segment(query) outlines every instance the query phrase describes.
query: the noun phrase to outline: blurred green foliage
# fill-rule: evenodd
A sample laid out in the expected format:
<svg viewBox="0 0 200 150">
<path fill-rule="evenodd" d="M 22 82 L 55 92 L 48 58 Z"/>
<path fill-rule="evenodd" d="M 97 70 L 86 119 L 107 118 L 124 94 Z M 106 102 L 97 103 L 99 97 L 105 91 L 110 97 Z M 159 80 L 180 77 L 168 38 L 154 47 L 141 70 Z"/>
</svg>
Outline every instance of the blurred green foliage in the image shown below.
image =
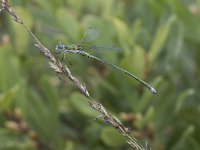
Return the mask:
<svg viewBox="0 0 200 150">
<path fill-rule="evenodd" d="M 200 73 L 199 69 L 200 63 L 200 0 L 188 0 L 115 0 L 59 0 L 55 1 L 39 0 L 20 0 L 11 2 L 17 13 L 45 46 L 54 52 L 56 44 L 60 41 L 67 43 L 77 43 L 89 27 L 95 28 L 101 35 L 96 44 L 109 45 L 116 45 L 124 50 L 118 53 L 102 51 L 98 56 L 120 66 L 137 75 L 149 83 L 157 89 L 158 96 L 153 95 L 138 83 L 132 79 L 98 62 L 80 56 L 70 55 L 72 63 L 71 70 L 82 81 L 86 84 L 92 97 L 102 102 L 110 112 L 114 114 L 126 125 L 133 129 L 133 135 L 145 145 L 146 140 L 155 149 L 159 150 L 166 149 L 200 149 L 200 123 L 198 119 L 200 115 L 200 96 L 198 92 L 200 88 Z M 67 79 L 58 80 L 55 74 L 48 66 L 47 60 L 41 56 L 29 35 L 23 27 L 12 20 L 5 10 L 0 13 L 0 35 L 1 39 L 0 48 L 0 150 L 24 150 L 39 149 L 43 150 L 56 149 L 74 150 L 93 149 L 97 150 L 114 149 L 131 149 L 123 137 L 101 120 L 93 120 L 98 114 L 88 106 L 86 98 L 79 94 L 76 87 Z M 68 64 L 68 58 L 65 63 Z"/>
</svg>

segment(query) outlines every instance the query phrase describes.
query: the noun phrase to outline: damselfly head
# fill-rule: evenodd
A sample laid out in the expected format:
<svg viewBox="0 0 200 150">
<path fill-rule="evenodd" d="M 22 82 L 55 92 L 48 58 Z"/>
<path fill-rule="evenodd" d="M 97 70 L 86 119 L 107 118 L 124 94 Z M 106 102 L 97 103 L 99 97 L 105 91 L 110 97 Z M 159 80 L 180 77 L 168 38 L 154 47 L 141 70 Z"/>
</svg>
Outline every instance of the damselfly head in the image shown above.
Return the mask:
<svg viewBox="0 0 200 150">
<path fill-rule="evenodd" d="M 63 43 L 59 42 L 56 46 L 56 52 L 59 53 L 63 51 L 64 49 L 65 51 L 65 45 Z"/>
</svg>

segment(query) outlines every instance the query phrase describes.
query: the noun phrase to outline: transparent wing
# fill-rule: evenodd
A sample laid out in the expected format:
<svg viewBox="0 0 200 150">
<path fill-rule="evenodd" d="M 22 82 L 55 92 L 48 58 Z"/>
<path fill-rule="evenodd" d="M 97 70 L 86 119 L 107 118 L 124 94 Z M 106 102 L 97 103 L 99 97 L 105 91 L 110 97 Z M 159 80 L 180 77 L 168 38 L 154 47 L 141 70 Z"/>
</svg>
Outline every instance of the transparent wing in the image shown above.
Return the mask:
<svg viewBox="0 0 200 150">
<path fill-rule="evenodd" d="M 89 28 L 89 30 L 85 33 L 83 37 L 80 41 L 79 43 L 81 47 L 82 46 L 83 47 L 90 46 L 94 40 L 95 41 L 99 36 L 99 32 L 98 32 L 94 29 L 93 28 Z"/>
<path fill-rule="evenodd" d="M 104 50 L 104 52 L 107 51 L 119 52 L 123 50 L 114 46 L 82 46 L 83 50 L 87 51 L 91 51 L 97 53 L 102 53 Z"/>
<path fill-rule="evenodd" d="M 105 50 L 108 51 L 106 50 L 113 51 L 117 51 L 115 52 L 121 51 L 123 50 L 119 48 L 114 46 L 90 46 L 88 47 L 92 50 L 98 50 L 96 51 L 101 50 Z"/>
</svg>

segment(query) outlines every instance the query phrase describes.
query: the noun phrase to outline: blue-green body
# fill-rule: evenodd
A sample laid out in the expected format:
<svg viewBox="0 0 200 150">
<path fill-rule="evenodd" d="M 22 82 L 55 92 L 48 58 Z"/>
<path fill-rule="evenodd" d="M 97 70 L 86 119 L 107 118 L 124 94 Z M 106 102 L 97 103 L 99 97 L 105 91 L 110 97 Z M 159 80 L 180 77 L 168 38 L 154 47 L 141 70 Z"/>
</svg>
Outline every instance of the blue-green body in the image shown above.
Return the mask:
<svg viewBox="0 0 200 150">
<path fill-rule="evenodd" d="M 64 50 L 82 50 L 82 47 L 78 45 L 80 44 L 64 44 L 60 43 L 56 45 L 56 52 L 59 53 L 64 52 Z"/>
<path fill-rule="evenodd" d="M 156 90 L 138 77 L 123 69 L 115 65 L 101 59 L 95 56 L 90 54 L 91 53 L 86 52 L 86 50 L 93 51 L 94 51 L 99 48 L 104 48 L 102 47 L 97 47 L 93 45 L 92 44 L 92 43 L 98 36 L 97 32 L 95 30 L 91 29 L 87 31 L 80 42 L 77 44 L 64 44 L 60 43 L 56 45 L 56 49 L 57 53 L 63 53 L 63 58 L 64 58 L 66 53 L 76 53 L 80 54 L 84 56 L 87 56 L 88 58 L 92 58 L 97 60 L 116 69 L 123 72 L 127 75 L 128 75 L 133 78 L 140 82 L 150 90 L 153 94 L 157 94 Z M 114 48 L 113 46 L 112 49 L 116 50 L 115 46 Z"/>
<path fill-rule="evenodd" d="M 76 44 L 66 44 L 65 47 L 65 49 L 72 50 L 80 50 L 81 47 Z"/>
</svg>

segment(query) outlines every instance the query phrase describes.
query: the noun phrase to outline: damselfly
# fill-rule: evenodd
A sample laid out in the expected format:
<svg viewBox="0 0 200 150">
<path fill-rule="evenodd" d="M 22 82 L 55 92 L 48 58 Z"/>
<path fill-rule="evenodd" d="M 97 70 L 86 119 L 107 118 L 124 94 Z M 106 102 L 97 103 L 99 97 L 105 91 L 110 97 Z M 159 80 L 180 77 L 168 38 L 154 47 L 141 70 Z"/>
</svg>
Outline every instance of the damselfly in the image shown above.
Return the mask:
<svg viewBox="0 0 200 150">
<path fill-rule="evenodd" d="M 96 60 L 101 62 L 102 63 L 110 66 L 117 70 L 118 70 L 125 73 L 127 75 L 135 79 L 141 83 L 150 90 L 153 94 L 157 94 L 156 90 L 144 81 L 138 77 L 123 69 L 115 65 L 100 58 L 90 54 L 91 53 L 86 52 L 86 50 L 93 51 L 94 51 L 105 48 L 105 49 L 118 50 L 119 50 L 118 48 L 114 47 L 101 47 L 93 45 L 93 41 L 94 41 L 98 38 L 99 34 L 95 29 L 91 28 L 84 34 L 84 36 L 83 37 L 78 44 L 64 44 L 60 43 L 56 45 L 56 53 L 63 53 L 63 55 L 70 53 L 72 53 L 79 54 L 83 56 L 87 56 L 88 58 L 92 58 Z"/>
</svg>

